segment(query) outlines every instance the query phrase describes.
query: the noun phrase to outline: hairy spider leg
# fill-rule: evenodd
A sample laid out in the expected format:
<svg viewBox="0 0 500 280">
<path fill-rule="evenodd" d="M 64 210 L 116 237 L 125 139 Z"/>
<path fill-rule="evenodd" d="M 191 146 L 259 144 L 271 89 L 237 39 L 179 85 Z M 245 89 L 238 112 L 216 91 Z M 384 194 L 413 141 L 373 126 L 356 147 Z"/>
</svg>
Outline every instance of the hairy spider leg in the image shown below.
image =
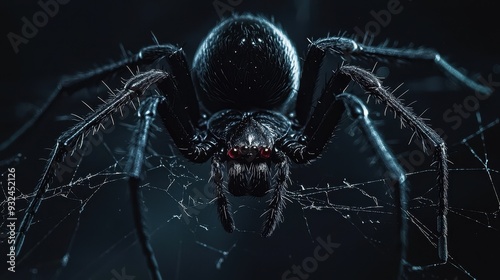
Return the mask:
<svg viewBox="0 0 500 280">
<path fill-rule="evenodd" d="M 16 255 L 19 255 L 21 249 L 24 241 L 25 235 L 31 225 L 31 223 L 53 178 L 57 171 L 57 164 L 62 162 L 66 156 L 73 151 L 75 147 L 81 143 L 80 139 L 95 130 L 109 117 L 117 110 L 138 96 L 135 89 L 127 88 L 115 94 L 114 98 L 96 109 L 75 125 L 61 134 L 56 143 L 51 153 L 44 169 L 42 177 L 35 188 L 34 193 L 35 195 L 29 203 L 24 216 L 19 226 L 19 233 L 16 239 Z M 152 84 L 164 78 L 163 72 L 156 72 L 151 75 L 137 75 L 131 81 L 132 86 L 146 86 L 145 90 Z"/>
<path fill-rule="evenodd" d="M 302 164 L 307 163 L 317 158 L 324 149 L 326 145 L 331 138 L 335 129 L 338 125 L 342 118 L 345 108 L 344 102 L 338 101 L 336 97 L 343 92 L 347 86 L 351 81 L 349 77 L 345 75 L 339 75 L 337 71 L 329 80 L 318 100 L 316 106 L 313 108 L 309 118 L 301 133 L 296 138 L 290 137 L 284 139 L 281 148 L 290 159 L 296 163 Z M 302 104 L 297 104 L 299 108 Z"/>
<path fill-rule="evenodd" d="M 398 218 L 398 225 L 400 237 L 398 246 L 400 251 L 398 279 L 404 279 L 407 254 L 407 249 L 408 243 L 407 239 L 408 231 L 408 215 L 407 211 L 408 207 L 407 203 L 408 201 L 409 183 L 406 179 L 405 171 L 397 161 L 395 156 L 389 147 L 387 146 L 369 117 L 368 110 L 363 102 L 358 98 L 351 94 L 344 93 L 337 96 L 345 104 L 349 117 L 353 120 L 355 125 L 360 130 L 368 145 L 376 156 L 376 159 L 381 161 L 386 181 L 395 197 L 395 211 Z"/>
<path fill-rule="evenodd" d="M 269 205 L 267 211 L 263 214 L 267 214 L 267 217 L 263 225 L 262 236 L 267 237 L 271 236 L 274 231 L 279 223 L 283 220 L 283 211 L 285 207 L 286 197 L 286 193 L 287 185 L 290 180 L 289 162 L 287 158 L 284 153 L 275 149 L 275 153 L 273 153 L 273 161 L 276 165 L 275 166 L 276 172 L 275 172 L 273 188 L 269 191 L 273 194 L 269 201 Z"/>
<path fill-rule="evenodd" d="M 320 68 L 327 51 L 337 54 L 345 58 L 349 57 L 358 58 L 365 58 L 381 60 L 422 61 L 433 62 L 443 72 L 449 75 L 461 84 L 476 92 L 488 95 L 493 92 L 492 88 L 480 84 L 467 77 L 456 68 L 449 64 L 439 53 L 432 49 L 420 48 L 413 49 L 407 48 L 392 48 L 381 46 L 371 46 L 358 43 L 353 39 L 341 37 L 329 37 L 316 40 L 310 44 L 303 67 L 303 73 L 301 78 L 297 104 L 301 104 L 297 108 L 296 112 L 299 123 L 304 124 L 308 119 L 309 109 L 312 104 L 312 95 L 308 93 L 315 91 L 314 89 Z"/>
<path fill-rule="evenodd" d="M 211 180 L 213 181 L 215 188 L 214 190 L 216 199 L 218 216 L 223 226 L 224 230 L 230 233 L 234 231 L 235 227 L 234 222 L 231 211 L 231 206 L 227 198 L 228 189 L 224 187 L 223 165 L 222 162 L 221 155 L 217 154 L 212 158 L 211 171 Z"/>
<path fill-rule="evenodd" d="M 74 126 L 66 131 L 59 137 L 46 165 L 41 179 L 34 190 L 34 197 L 29 203 L 19 227 L 19 232 L 16 238 L 16 256 L 20 253 L 26 234 L 30 227 L 31 223 L 39 208 L 51 181 L 57 171 L 57 164 L 62 162 L 66 156 L 80 143 L 83 138 L 93 130 L 98 129 L 101 124 L 114 113 L 133 99 L 142 96 L 150 86 L 156 85 L 165 98 L 158 104 L 158 111 L 174 142 L 188 159 L 197 162 L 207 161 L 213 154 L 217 146 L 213 139 L 201 140 L 202 136 L 196 135 L 188 116 L 184 113 L 185 118 L 179 118 L 175 114 L 179 109 L 174 107 L 184 107 L 186 103 L 179 99 L 186 95 L 180 95 L 175 81 L 170 74 L 160 70 L 150 70 L 150 71 L 136 75 L 127 81 L 123 89 L 115 93 L 111 100 L 96 109 Z M 130 183 L 133 189 L 138 171 L 138 161 L 141 154 L 136 154 L 129 162 L 129 171 L 132 179 Z M 171 105 L 166 102 L 169 98 L 176 99 Z M 147 255 L 148 249 L 142 248 Z M 132 146 L 132 150 L 140 149 Z M 157 272 L 151 271 L 152 276 Z"/>
<path fill-rule="evenodd" d="M 61 80 L 56 88 L 50 95 L 47 100 L 42 106 L 40 110 L 6 140 L 0 144 L 0 152 L 2 152 L 26 136 L 29 129 L 36 126 L 43 118 L 49 110 L 53 109 L 56 102 L 67 94 L 71 94 L 77 91 L 90 86 L 94 86 L 104 79 L 128 67 L 132 69 L 137 66 L 148 65 L 152 64 L 162 58 L 165 57 L 170 68 L 169 72 L 177 78 L 177 86 L 184 92 L 186 103 L 189 107 L 188 113 L 193 122 L 198 121 L 199 117 L 199 111 L 188 65 L 184 51 L 180 48 L 169 44 L 164 45 L 155 45 L 144 47 L 136 54 L 94 69 L 65 78 Z"/>
<path fill-rule="evenodd" d="M 157 280 L 161 280 L 162 278 L 154 252 L 152 247 L 147 229 L 143 212 L 143 200 L 142 193 L 140 189 L 140 184 L 143 166 L 145 159 L 145 154 L 152 126 L 156 116 L 156 112 L 160 97 L 156 96 L 152 96 L 144 100 L 138 110 L 138 121 L 133 133 L 129 150 L 127 163 L 124 170 L 128 177 L 133 217 L 138 239 L 146 259 L 147 263 L 152 279 Z"/>
<path fill-rule="evenodd" d="M 317 40 L 311 43 L 304 65 L 304 69 L 298 94 L 296 110 L 298 123 L 305 124 L 308 120 L 312 101 L 312 97 L 321 64 L 328 50 L 344 57 L 360 57 L 380 59 L 396 59 L 412 61 L 418 60 L 429 61 L 434 61 L 442 71 L 449 74 L 470 89 L 483 94 L 491 94 L 492 89 L 474 82 L 448 63 L 435 51 L 421 48 L 417 49 L 401 49 L 371 46 L 362 45 L 349 38 L 339 37 L 330 37 Z M 394 110 L 394 106 L 406 108 L 409 114 L 400 114 L 401 118 L 407 122 L 411 123 L 410 127 L 420 136 L 424 136 L 433 152 L 437 164 L 436 168 L 438 173 L 437 184 L 439 192 L 438 219 L 438 237 L 439 241 L 438 252 L 441 260 L 446 262 L 448 257 L 447 246 L 447 190 L 448 186 L 447 173 L 448 174 L 446 145 L 439 135 L 424 123 L 422 119 L 414 115 L 411 109 L 401 104 L 403 106 L 396 105 L 400 101 L 384 90 L 390 98 L 378 96 L 384 101 L 396 100 L 387 106 Z M 370 75 L 378 82 L 372 86 L 378 87 L 381 83 L 371 73 Z M 366 82 L 370 83 L 373 79 L 369 78 Z M 366 89 L 370 94 L 375 92 Z M 359 74 L 360 79 L 365 74 Z"/>
<path fill-rule="evenodd" d="M 152 279 L 158 280 L 162 279 L 161 275 L 145 226 L 142 210 L 142 195 L 139 188 L 147 145 L 148 136 L 157 111 L 161 117 L 164 125 L 169 133 L 175 144 L 186 158 L 194 162 L 204 162 L 213 156 L 217 146 L 214 140 L 210 138 L 200 140 L 204 137 L 196 133 L 192 122 L 189 116 L 182 112 L 193 100 L 183 100 L 186 95 L 180 92 L 177 86 L 177 81 L 168 73 L 158 70 L 151 70 L 143 74 L 145 78 L 144 80 L 133 82 L 134 78 L 130 79 L 125 86 L 124 89 L 128 88 L 138 90 L 138 95 L 142 95 L 145 89 L 152 84 L 156 85 L 162 97 L 156 96 L 149 97 L 141 106 L 138 113 L 139 117 L 139 121 L 131 142 L 129 151 L 127 164 L 125 170 L 129 177 L 129 186 L 131 191 L 131 195 L 134 219 L 138 236 L 143 252 L 146 257 Z M 162 79 L 158 80 L 154 79 L 155 75 L 162 73 Z"/>
<path fill-rule="evenodd" d="M 408 107 L 402 104 L 400 100 L 395 97 L 383 87 L 377 77 L 369 72 L 353 66 L 341 66 L 329 80 L 318 101 L 317 105 L 313 110 L 310 117 L 301 134 L 296 138 L 289 138 L 283 141 L 281 149 L 296 163 L 306 163 L 318 157 L 330 139 L 345 110 L 345 102 L 337 101 L 337 97 L 341 94 L 351 81 L 355 82 L 367 92 L 386 104 L 389 109 L 393 110 L 400 119 L 413 130 L 415 134 L 423 140 L 425 149 L 433 152 L 436 166 L 437 178 L 436 184 L 439 194 L 437 226 L 438 254 L 442 261 L 446 262 L 448 257 L 447 242 L 447 221 L 448 201 L 447 197 L 448 181 L 448 172 L 446 146 L 442 138 Z M 392 171 L 386 175 L 392 180 L 401 180 L 399 166 L 388 161 L 385 167 Z M 399 221 L 401 229 L 407 227 L 401 221 L 406 215 L 403 207 L 400 213 Z M 404 192 L 399 191 L 398 198 L 402 208 L 405 204 Z M 373 138 L 373 134 L 367 134 L 368 137 L 372 137 L 369 142 L 378 143 L 377 139 Z M 407 243 L 403 238 L 401 245 Z M 400 233 L 405 236 L 405 231 Z M 378 147 L 383 150 L 382 146 Z M 405 255 L 404 251 L 400 252 Z"/>
<path fill-rule="evenodd" d="M 340 75 L 347 75 L 360 86 L 369 94 L 374 96 L 387 105 L 387 107 L 393 111 L 423 142 L 424 150 L 430 154 L 433 154 L 437 176 L 436 187 L 438 191 L 437 228 L 437 236 L 438 242 L 437 246 L 439 258 L 445 263 L 448 259 L 448 248 L 447 243 L 448 227 L 447 223 L 448 203 L 448 170 L 447 149 L 446 144 L 442 138 L 430 127 L 425 123 L 423 119 L 415 114 L 411 108 L 406 106 L 398 99 L 383 87 L 377 77 L 368 71 L 352 66 L 344 66 L 339 69 Z"/>
</svg>

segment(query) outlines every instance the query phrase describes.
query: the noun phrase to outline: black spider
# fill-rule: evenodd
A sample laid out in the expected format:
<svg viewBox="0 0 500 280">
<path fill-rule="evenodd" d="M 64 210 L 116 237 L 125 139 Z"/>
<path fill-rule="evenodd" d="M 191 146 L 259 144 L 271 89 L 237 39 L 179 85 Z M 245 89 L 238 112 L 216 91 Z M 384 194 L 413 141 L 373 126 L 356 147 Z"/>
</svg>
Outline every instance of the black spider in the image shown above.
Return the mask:
<svg viewBox="0 0 500 280">
<path fill-rule="evenodd" d="M 127 67 L 150 64 L 163 57 L 168 61 L 169 71 L 151 70 L 135 75 L 126 82 L 122 90 L 115 92 L 105 104 L 95 110 L 59 137 L 21 223 L 16 242 L 18 255 L 30 225 L 57 170 L 57 166 L 91 131 L 99 128 L 103 122 L 112 118 L 112 114 L 135 98 L 143 99 L 139 112 L 139 120 L 132 139 L 128 162 L 125 170 L 129 177 L 137 232 L 153 278 L 159 280 L 161 276 L 142 220 L 139 185 L 148 137 L 152 123 L 157 113 L 182 155 L 191 161 L 202 163 L 211 159 L 211 180 L 214 185 L 218 213 L 225 231 L 232 232 L 235 228 L 227 193 L 237 196 L 271 196 L 262 232 L 262 236 L 270 236 L 282 219 L 289 173 L 289 161 L 304 164 L 316 159 L 326 146 L 345 111 L 360 127 L 369 143 L 380 159 L 386 171 L 385 176 L 395 193 L 399 227 L 401 252 L 400 275 L 405 264 L 406 234 L 406 175 L 369 121 L 367 109 L 359 99 L 343 90 L 353 81 L 369 94 L 385 104 L 425 143 L 424 147 L 434 154 L 439 196 L 437 227 L 439 257 L 443 262 L 447 262 L 447 198 L 448 178 L 446 144 L 424 121 L 390 93 L 372 73 L 354 66 L 341 66 L 334 73 L 322 91 L 318 100 L 313 106 L 313 96 L 323 59 L 329 51 L 343 57 L 430 61 L 468 87 L 479 92 L 489 93 L 490 89 L 473 82 L 451 66 L 434 51 L 425 49 L 399 49 L 364 45 L 343 37 L 328 37 L 311 42 L 302 67 L 292 44 L 285 34 L 271 22 L 261 17 L 246 14 L 233 16 L 219 23 L 201 44 L 190 67 L 182 50 L 172 45 L 155 45 L 143 48 L 139 53 L 117 62 L 74 77 L 61 83 L 42 112 L 64 91 L 74 91 L 91 85 L 97 81 Z M 37 116 L 1 147 L 6 147 L 38 120 Z M 156 85 L 158 92 L 146 91 L 151 85 Z"/>
</svg>

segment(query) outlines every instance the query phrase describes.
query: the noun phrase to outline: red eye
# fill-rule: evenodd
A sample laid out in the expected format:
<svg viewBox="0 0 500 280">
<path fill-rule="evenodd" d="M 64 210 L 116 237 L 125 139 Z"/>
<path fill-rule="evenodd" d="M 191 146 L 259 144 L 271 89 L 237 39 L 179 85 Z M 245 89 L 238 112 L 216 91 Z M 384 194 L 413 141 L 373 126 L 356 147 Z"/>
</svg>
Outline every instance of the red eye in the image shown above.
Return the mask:
<svg viewBox="0 0 500 280">
<path fill-rule="evenodd" d="M 239 147 L 234 147 L 230 149 L 229 149 L 227 153 L 227 154 L 231 159 L 235 159 L 239 157 L 240 157 L 240 152 L 238 148 Z"/>
<path fill-rule="evenodd" d="M 270 157 L 272 152 L 272 150 L 270 148 L 266 147 L 261 147 L 260 150 L 260 157 L 266 159 Z"/>
</svg>

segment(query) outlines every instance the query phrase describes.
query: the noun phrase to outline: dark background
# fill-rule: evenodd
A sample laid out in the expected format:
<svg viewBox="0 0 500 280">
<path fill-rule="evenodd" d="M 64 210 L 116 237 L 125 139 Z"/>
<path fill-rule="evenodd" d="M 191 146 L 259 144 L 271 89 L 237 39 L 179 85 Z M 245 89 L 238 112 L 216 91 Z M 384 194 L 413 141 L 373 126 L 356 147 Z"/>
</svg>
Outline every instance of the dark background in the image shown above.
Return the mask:
<svg viewBox="0 0 500 280">
<path fill-rule="evenodd" d="M 152 169 L 147 173 L 145 198 L 153 244 L 163 275 L 171 279 L 279 279 L 286 270 L 312 256 L 319 237 L 341 245 L 309 275 L 310 279 L 352 279 L 393 278 L 396 262 L 394 217 L 386 187 L 380 181 L 360 186 L 390 206 L 380 211 L 367 212 L 302 209 L 296 201 L 290 203 L 285 213 L 285 221 L 270 239 L 262 239 L 257 232 L 261 221 L 256 221 L 266 205 L 254 200 L 234 199 L 238 232 L 231 234 L 224 232 L 218 223 L 214 205 L 207 205 L 190 225 L 172 216 L 180 214 L 177 201 L 193 193 L 190 188 L 203 190 L 209 176 L 208 164 L 198 166 L 170 156 L 168 136 L 160 132 L 152 144 L 167 167 Z M 15 54 L 6 36 L 10 32 L 21 34 L 22 17 L 30 18 L 42 8 L 34 1 L 22 4 L 16 1 L 1 2 L 0 17 L 2 22 L 0 96 L 1 141 L 35 113 L 63 76 L 86 70 L 120 58 L 120 44 L 134 53 L 151 42 L 152 31 L 161 43 L 169 42 L 183 46 L 190 62 L 200 41 L 220 19 L 212 1 L 145 1 L 128 4 L 118 1 L 83 1 L 73 0 L 59 9 L 28 43 L 19 45 L 19 53 Z M 453 164 L 450 176 L 450 253 L 453 258 L 452 263 L 410 274 L 414 279 L 488 279 L 488 275 L 497 273 L 499 237 L 498 200 L 494 191 L 498 188 L 499 152 L 497 147 L 500 130 L 498 125 L 486 131 L 483 141 L 478 135 L 469 142 L 480 158 L 484 156 L 483 143 L 488 156 L 491 179 L 467 146 L 459 142 L 480 129 L 475 112 L 481 113 L 483 125 L 498 119 L 499 98 L 495 95 L 479 103 L 479 108 L 461 119 L 463 123 L 455 130 L 443 117 L 444 112 L 476 93 L 451 83 L 431 63 L 420 63 L 388 67 L 380 62 L 377 74 L 387 76 L 384 83 L 393 88 L 404 82 L 406 102 L 419 101 L 411 106 L 419 113 L 429 108 L 425 114 L 435 128 L 443 128 Z M 1 271 L 1 279 L 112 279 L 123 268 L 137 279 L 147 279 L 146 265 L 134 237 L 126 186 L 123 179 L 95 188 L 107 176 L 96 176 L 96 181 L 86 180 L 66 198 L 57 197 L 46 200 L 28 236 L 23 251 L 27 252 L 15 275 Z M 415 45 L 434 48 L 473 78 L 492 76 L 493 81 L 500 80 L 497 13 L 488 1 L 401 1 L 402 12 L 393 16 L 374 38 L 376 45 L 387 39 L 401 46 Z M 343 32 L 351 34 L 375 19 L 370 11 L 386 10 L 389 1 L 243 1 L 233 1 L 235 13 L 251 12 L 274 18 L 293 40 L 301 58 L 305 54 L 308 38 L 318 38 Z M 3 163 L 2 170 L 16 166 L 17 186 L 22 193 L 30 193 L 40 176 L 48 150 L 62 131 L 73 123 L 64 117 L 73 111 L 80 115 L 89 111 L 80 100 L 95 106 L 99 104 L 93 96 L 104 91 L 95 87 L 57 102 L 58 110 L 50 112 L 40 125 L 2 155 L 2 161 L 21 153 L 19 162 Z M 324 187 L 328 184 L 339 186 L 345 178 L 351 184 L 381 179 L 381 175 L 363 159 L 367 156 L 346 132 L 349 123 L 345 121 L 323 158 L 308 167 L 294 167 L 291 190 L 297 191 L 301 187 Z M 423 223 L 418 226 L 435 232 L 435 215 L 433 208 L 415 198 L 423 197 L 437 201 L 433 187 L 435 175 L 429 171 L 429 159 L 408 174 L 412 185 L 413 213 Z M 101 171 L 121 157 L 127 145 L 128 130 L 119 124 L 116 132 L 106 138 L 106 142 L 85 159 L 74 178 Z M 379 121 L 384 136 L 398 155 L 406 157 L 418 148 L 406 145 L 412 133 L 400 129 L 397 121 L 383 117 L 383 106 L 371 103 L 372 117 Z M 410 233 L 410 262 L 423 265 L 437 262 L 436 251 L 413 223 Z M 347 193 L 339 192 L 333 194 L 339 205 L 364 206 L 367 198 L 356 192 Z M 199 243 L 224 251 L 233 247 L 218 270 L 216 264 L 222 254 Z M 81 214 L 75 213 L 81 204 L 75 198 L 91 198 Z M 168 174 L 168 164 L 175 161 L 174 175 L 188 174 L 182 178 Z M 163 191 L 174 176 L 176 180 L 169 192 Z M 151 166 L 160 166 L 158 157 L 152 157 Z M 373 61 L 359 64 L 367 68 L 373 67 Z M 65 254 L 69 257 L 67 265 L 60 264 Z M 24 207 L 27 201 L 19 199 L 17 207 Z M 131 75 L 124 71 L 115 81 Z M 329 65 L 335 68 L 339 60 L 332 60 Z M 2 243 L 1 256 L 7 252 Z"/>
</svg>

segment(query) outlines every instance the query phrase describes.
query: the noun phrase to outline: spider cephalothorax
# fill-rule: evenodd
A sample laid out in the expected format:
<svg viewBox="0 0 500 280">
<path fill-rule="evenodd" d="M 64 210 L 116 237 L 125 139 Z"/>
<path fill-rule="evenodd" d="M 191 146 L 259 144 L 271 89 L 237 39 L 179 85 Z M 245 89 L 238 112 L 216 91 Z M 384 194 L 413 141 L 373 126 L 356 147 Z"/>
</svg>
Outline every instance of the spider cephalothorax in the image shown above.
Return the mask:
<svg viewBox="0 0 500 280">
<path fill-rule="evenodd" d="M 97 129 L 124 105 L 137 98 L 142 98 L 138 123 L 132 138 L 125 170 L 131 190 L 133 210 L 138 236 L 154 279 L 161 279 L 160 273 L 143 224 L 139 186 L 145 153 L 152 125 L 157 113 L 182 155 L 191 161 L 201 163 L 211 160 L 211 180 L 214 185 L 215 201 L 220 219 L 225 230 L 231 232 L 236 229 L 227 195 L 269 196 L 269 203 L 262 232 L 262 236 L 270 236 L 281 221 L 284 208 L 290 161 L 300 164 L 308 163 L 317 158 L 329 142 L 344 112 L 354 119 L 386 171 L 385 176 L 395 193 L 395 203 L 400 231 L 400 269 L 405 265 L 406 231 L 407 215 L 405 174 L 369 120 L 367 110 L 358 98 L 344 91 L 350 82 L 354 82 L 393 111 L 424 142 L 424 146 L 434 152 L 439 197 L 437 239 L 439 256 L 443 262 L 447 260 L 447 158 L 445 142 L 421 118 L 388 91 L 372 73 L 354 66 L 342 66 L 335 71 L 320 93 L 318 100 L 313 99 L 320 68 L 327 53 L 371 59 L 423 60 L 436 63 L 440 69 L 475 91 L 489 94 L 491 89 L 480 85 L 466 77 L 448 63 L 435 51 L 423 49 L 401 49 L 364 45 L 343 37 L 328 37 L 311 42 L 300 72 L 297 54 L 289 39 L 277 26 L 262 17 L 250 15 L 236 15 L 220 22 L 202 42 L 190 68 L 183 50 L 171 44 L 147 46 L 137 54 L 62 82 L 54 96 L 59 97 L 62 92 L 84 88 L 127 67 L 145 66 L 163 57 L 168 65 L 168 71 L 154 69 L 135 75 L 127 81 L 122 89 L 112 94 L 109 100 L 60 136 L 52 152 L 19 228 L 16 243 L 17 256 L 21 249 L 25 236 L 51 182 L 58 163 L 63 162 L 68 150 L 82 142 L 84 137 Z M 158 92 L 147 90 L 152 85 L 157 85 Z M 12 144 L 20 133 L 7 141 Z"/>
<path fill-rule="evenodd" d="M 232 110 L 228 110 L 216 114 L 210 119 L 208 130 L 220 141 L 225 142 L 226 155 L 221 157 L 227 161 L 228 189 L 231 194 L 238 196 L 244 195 L 261 196 L 265 195 L 270 188 L 271 180 L 271 167 L 272 159 L 275 158 L 273 151 L 277 140 L 282 139 L 288 132 L 290 128 L 290 124 L 288 120 L 280 114 L 268 111 L 243 112 Z"/>
</svg>

